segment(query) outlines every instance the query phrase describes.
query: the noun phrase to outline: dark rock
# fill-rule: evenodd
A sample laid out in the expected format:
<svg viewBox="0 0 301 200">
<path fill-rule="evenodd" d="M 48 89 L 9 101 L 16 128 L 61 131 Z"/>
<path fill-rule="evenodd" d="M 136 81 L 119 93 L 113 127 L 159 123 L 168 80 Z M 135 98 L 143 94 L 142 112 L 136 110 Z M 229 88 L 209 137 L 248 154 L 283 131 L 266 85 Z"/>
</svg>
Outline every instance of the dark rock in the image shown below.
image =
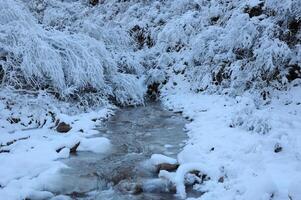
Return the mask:
<svg viewBox="0 0 301 200">
<path fill-rule="evenodd" d="M 99 0 L 89 0 L 89 3 L 94 6 L 96 6 L 99 2 Z"/>
<path fill-rule="evenodd" d="M 15 118 L 12 117 L 7 119 L 11 124 L 15 124 L 20 122 L 21 121 L 20 118 Z"/>
<path fill-rule="evenodd" d="M 295 64 L 296 65 L 290 65 L 288 68 L 288 72 L 287 76 L 286 76 L 289 82 L 290 82 L 298 78 L 301 78 L 301 67 L 299 65 Z"/>
<path fill-rule="evenodd" d="M 219 183 L 223 183 L 224 181 L 224 177 L 223 176 L 219 178 L 218 181 Z"/>
<path fill-rule="evenodd" d="M 220 16 L 214 16 L 216 17 L 211 17 L 210 20 L 210 24 L 213 25 L 217 23 L 220 18 Z"/>
<path fill-rule="evenodd" d="M 92 120 L 91 118 L 91 121 L 95 122 L 100 119 L 96 118 L 93 118 Z"/>
<path fill-rule="evenodd" d="M 62 122 L 58 124 L 57 129 L 56 127 L 57 132 L 64 133 L 65 133 L 69 132 L 72 128 L 70 125 L 65 123 L 66 122 Z"/>
<path fill-rule="evenodd" d="M 77 149 L 80 144 L 80 142 L 76 143 L 73 147 L 70 148 L 70 153 L 74 154 L 75 152 L 76 154 Z"/>
<path fill-rule="evenodd" d="M 253 7 L 249 7 L 244 10 L 246 12 L 244 13 L 248 13 L 250 18 L 254 17 L 259 16 L 262 14 L 263 14 L 263 9 L 264 3 L 262 3 L 258 4 L 259 5 Z"/>
<path fill-rule="evenodd" d="M 5 72 L 1 64 L 0 67 L 0 83 L 1 85 L 3 78 L 4 80 L 4 76 Z"/>
<path fill-rule="evenodd" d="M 70 152 L 71 154 L 75 154 L 79 145 L 80 145 L 80 142 L 76 143 L 73 147 L 70 148 Z M 67 147 L 63 146 L 59 148 L 55 151 L 58 153 L 63 149 Z"/>
<path fill-rule="evenodd" d="M 166 163 L 162 163 L 156 166 L 156 172 L 158 173 L 161 171 L 159 170 L 173 171 L 177 170 L 179 166 L 179 164 L 172 164 Z"/>
<path fill-rule="evenodd" d="M 63 149 L 66 147 L 64 146 L 62 147 L 61 147 L 57 149 L 56 150 L 57 154 L 58 153 Z"/>
<path fill-rule="evenodd" d="M 274 152 L 277 153 L 281 152 L 282 150 L 282 146 L 281 148 L 280 144 L 277 143 L 274 148 Z"/>
<path fill-rule="evenodd" d="M 148 86 L 148 88 L 147 93 L 150 99 L 153 100 L 157 100 L 160 95 L 160 91 L 159 86 L 160 88 L 160 83 L 155 82 L 155 83 L 152 84 Z"/>
<path fill-rule="evenodd" d="M 0 153 L 10 153 L 10 150 L 0 150 Z"/>
<path fill-rule="evenodd" d="M 295 20 L 291 20 L 288 24 L 288 28 L 292 34 L 297 34 L 300 29 L 301 31 L 301 20 L 299 19 L 293 19 Z"/>
</svg>

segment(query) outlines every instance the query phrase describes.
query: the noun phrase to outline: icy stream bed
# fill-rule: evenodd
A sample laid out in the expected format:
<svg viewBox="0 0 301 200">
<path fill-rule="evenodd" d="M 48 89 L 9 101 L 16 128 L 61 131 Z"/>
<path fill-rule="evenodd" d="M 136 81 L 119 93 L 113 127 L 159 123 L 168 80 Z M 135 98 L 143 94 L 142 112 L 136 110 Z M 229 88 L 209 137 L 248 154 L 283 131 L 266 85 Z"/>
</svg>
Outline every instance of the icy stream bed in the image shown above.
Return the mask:
<svg viewBox="0 0 301 200">
<path fill-rule="evenodd" d="M 58 193 L 67 195 L 74 199 L 154 199 L 158 200 L 177 199 L 172 188 L 168 182 L 157 178 L 158 176 L 154 169 L 149 166 L 147 162 L 153 153 L 163 154 L 175 158 L 184 144 L 187 137 L 184 131 L 184 126 L 187 121 L 180 115 L 166 110 L 159 103 L 151 103 L 146 106 L 133 108 L 124 108 L 117 111 L 115 115 L 98 127 L 99 135 L 109 138 L 112 144 L 112 150 L 105 154 L 99 154 L 88 152 L 80 152 L 64 162 L 71 168 L 65 169 L 61 172 L 61 191 Z"/>
</svg>

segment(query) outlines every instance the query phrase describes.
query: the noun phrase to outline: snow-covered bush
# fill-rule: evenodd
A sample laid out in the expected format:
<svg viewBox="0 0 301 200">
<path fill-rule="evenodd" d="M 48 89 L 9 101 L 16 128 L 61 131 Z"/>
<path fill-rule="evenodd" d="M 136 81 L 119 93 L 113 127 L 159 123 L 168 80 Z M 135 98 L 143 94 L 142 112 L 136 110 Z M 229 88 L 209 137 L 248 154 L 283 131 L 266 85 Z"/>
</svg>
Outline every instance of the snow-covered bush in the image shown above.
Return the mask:
<svg viewBox="0 0 301 200">
<path fill-rule="evenodd" d="M 6 56 L 0 61 L 4 72 L 3 85 L 18 88 L 33 90 L 37 90 L 44 89 L 63 99 L 68 98 L 81 92 L 85 94 L 89 93 L 100 96 L 101 103 L 110 97 L 114 98 L 121 104 L 139 104 L 143 102 L 144 90 L 140 83 L 139 77 L 136 78 L 133 74 L 141 74 L 143 70 L 131 56 L 129 53 L 123 53 L 122 57 L 123 61 L 115 61 L 122 55 L 114 56 L 113 48 L 109 48 L 101 39 L 100 34 L 89 36 L 89 30 L 85 30 L 83 25 L 83 31 L 67 30 L 59 30 L 56 25 L 65 25 L 65 19 L 59 24 L 44 26 L 40 25 L 38 20 L 22 2 L 5 0 L 0 2 L 0 34 L 1 32 L 0 44 Z M 47 10 L 52 14 L 54 13 L 47 9 L 47 5 L 39 4 L 31 9 L 40 9 L 44 11 L 44 17 Z M 60 13 L 62 18 L 69 17 L 62 14 L 64 9 L 53 16 L 48 16 L 44 20 L 52 18 L 57 19 Z M 33 1 L 29 1 L 28 5 L 32 5 Z M 43 9 L 39 7 L 43 5 Z"/>
<path fill-rule="evenodd" d="M 117 100 L 121 104 L 135 104 L 143 102 L 144 89 L 140 87 L 142 77 L 149 77 L 143 87 L 156 82 L 166 82 L 170 77 L 180 75 L 190 84 L 191 90 L 196 92 L 205 91 L 213 93 L 221 93 L 236 96 L 248 91 L 261 94 L 266 88 L 284 90 L 290 82 L 300 77 L 301 6 L 298 0 L 277 1 L 267 0 L 230 1 L 216 0 L 210 1 L 188 0 L 166 1 L 139 1 L 135 0 L 123 1 L 104 1 L 95 6 L 89 5 L 88 1 L 36 0 L 3 0 L 0 4 L 1 13 L 0 44 L 6 56 L 0 62 L 4 72 L 3 85 L 11 85 L 24 88 L 46 89 L 65 97 L 71 94 L 96 93 L 104 100 L 109 98 Z M 117 84 L 126 83 L 127 88 Z M 137 81 L 133 81 L 134 76 L 138 77 Z"/>
</svg>

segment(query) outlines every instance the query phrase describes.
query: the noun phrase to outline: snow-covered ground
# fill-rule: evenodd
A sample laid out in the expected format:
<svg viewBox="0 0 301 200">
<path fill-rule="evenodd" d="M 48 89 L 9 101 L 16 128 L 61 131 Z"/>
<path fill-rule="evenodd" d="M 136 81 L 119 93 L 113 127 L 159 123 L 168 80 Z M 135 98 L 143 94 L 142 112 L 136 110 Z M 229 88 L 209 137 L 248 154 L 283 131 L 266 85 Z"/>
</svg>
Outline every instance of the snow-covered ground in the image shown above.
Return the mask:
<svg viewBox="0 0 301 200">
<path fill-rule="evenodd" d="M 282 200 L 290 198 L 294 200 L 301 199 L 301 193 L 299 189 L 301 182 L 301 98 L 301 87 L 292 87 L 286 92 L 275 94 L 275 98 L 266 105 L 255 105 L 253 99 L 248 96 L 233 98 L 217 95 L 196 94 L 190 91 L 188 85 L 178 77 L 174 77 L 173 81 L 178 82 L 177 86 L 170 84 L 166 86 L 163 95 L 164 104 L 169 108 L 175 111 L 183 111 L 183 115 L 192 120 L 186 126 L 190 138 L 183 150 L 178 156 L 178 160 L 181 166 L 189 168 L 194 167 L 211 178 L 203 184 L 194 187 L 205 192 L 199 199 L 206 200 L 221 199 L 226 200 L 230 199 L 251 200 L 268 200 L 273 199 Z M 183 173 L 193 169 L 184 170 L 180 167 L 171 180 L 180 187 L 178 191 L 180 196 L 185 197 L 185 190 L 180 188 Z"/>
<path fill-rule="evenodd" d="M 198 187 L 206 192 L 200 199 L 301 199 L 298 187 L 301 181 L 300 164 L 301 139 L 300 134 L 301 81 L 301 0 L 295 0 L 212 0 L 208 1 L 198 0 L 143 0 L 101 0 L 94 7 L 86 0 L 0 0 L 0 198 L 11 199 L 51 196 L 47 191 L 48 184 L 56 171 L 65 166 L 58 159 L 68 157 L 70 149 L 80 142 L 78 149 L 102 152 L 109 148 L 109 141 L 104 138 L 86 139 L 97 132 L 92 129 L 101 119 L 107 117 L 111 112 L 110 104 L 121 105 L 143 105 L 148 87 L 155 92 L 161 89 L 162 99 L 167 107 L 176 111 L 183 111 L 184 115 L 193 121 L 186 126 L 190 140 L 177 158 L 181 165 L 177 174 L 161 173 L 177 185 L 179 195 L 185 197 L 182 174 L 196 167 L 212 178 Z M 72 129 L 67 133 L 55 132 L 57 119 L 71 125 Z M 80 111 L 78 107 L 90 109 Z"/>
<path fill-rule="evenodd" d="M 0 184 L 0 199 L 11 200 L 18 200 L 27 198 L 32 199 L 50 199 L 56 195 L 47 191 L 55 191 L 55 185 L 60 179 L 58 172 L 67 166 L 60 161 L 60 159 L 69 157 L 71 149 L 79 143 L 77 151 L 90 151 L 100 153 L 107 152 L 110 148 L 110 141 L 102 137 L 91 137 L 99 132 L 94 129 L 96 124 L 99 124 L 101 120 L 106 118 L 112 113 L 112 109 L 108 107 L 101 108 L 97 111 L 88 112 L 84 114 L 77 114 L 69 115 L 61 113 L 59 109 L 55 108 L 54 104 L 48 105 L 45 103 L 50 100 L 47 96 L 34 98 L 24 95 L 22 103 L 19 96 L 6 91 L 7 98 L 4 91 L 1 92 L 0 111 L 1 109 L 0 118 Z M 72 129 L 66 133 L 61 133 L 56 131 L 55 120 L 71 125 Z M 63 199 L 61 196 L 54 198 Z M 33 102 L 29 103 L 30 99 Z M 51 111 L 51 116 L 48 115 Z M 67 105 L 61 105 L 67 107 Z"/>
</svg>

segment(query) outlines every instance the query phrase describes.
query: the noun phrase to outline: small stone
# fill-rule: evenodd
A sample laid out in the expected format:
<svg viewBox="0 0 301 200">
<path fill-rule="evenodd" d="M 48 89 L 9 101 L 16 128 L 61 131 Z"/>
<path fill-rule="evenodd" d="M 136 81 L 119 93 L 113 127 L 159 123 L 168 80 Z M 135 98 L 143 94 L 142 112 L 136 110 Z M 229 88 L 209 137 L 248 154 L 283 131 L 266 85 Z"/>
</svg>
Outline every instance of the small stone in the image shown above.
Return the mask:
<svg viewBox="0 0 301 200">
<path fill-rule="evenodd" d="M 223 183 L 224 181 L 224 177 L 223 176 L 219 178 L 218 181 L 219 183 Z"/>
<path fill-rule="evenodd" d="M 57 154 L 58 153 L 63 149 L 66 147 L 64 146 L 62 147 L 61 147 L 57 149 L 56 150 Z"/>
<path fill-rule="evenodd" d="M 20 122 L 21 121 L 20 118 L 12 118 L 14 117 L 6 119 L 12 124 L 15 124 Z"/>
<path fill-rule="evenodd" d="M 172 164 L 166 163 L 162 163 L 156 166 L 157 170 L 156 170 L 158 174 L 161 170 L 171 171 L 173 171 L 177 170 L 178 166 L 179 168 L 179 164 Z"/>
<path fill-rule="evenodd" d="M 282 150 L 282 146 L 281 148 L 280 144 L 277 143 L 274 148 L 274 152 L 277 153 L 281 152 Z"/>
<path fill-rule="evenodd" d="M 64 123 L 66 122 L 62 122 L 58 124 L 57 129 L 56 127 L 57 132 L 64 133 L 66 133 L 71 130 L 72 127 L 68 124 Z"/>
<path fill-rule="evenodd" d="M 76 143 L 73 147 L 70 148 L 70 153 L 74 154 L 75 152 L 76 154 L 77 149 L 80 144 L 80 142 Z"/>
<path fill-rule="evenodd" d="M 0 150 L 0 153 L 10 153 L 10 150 Z"/>
<path fill-rule="evenodd" d="M 89 0 L 89 3 L 94 6 L 96 6 L 99 2 L 99 0 Z"/>
</svg>

